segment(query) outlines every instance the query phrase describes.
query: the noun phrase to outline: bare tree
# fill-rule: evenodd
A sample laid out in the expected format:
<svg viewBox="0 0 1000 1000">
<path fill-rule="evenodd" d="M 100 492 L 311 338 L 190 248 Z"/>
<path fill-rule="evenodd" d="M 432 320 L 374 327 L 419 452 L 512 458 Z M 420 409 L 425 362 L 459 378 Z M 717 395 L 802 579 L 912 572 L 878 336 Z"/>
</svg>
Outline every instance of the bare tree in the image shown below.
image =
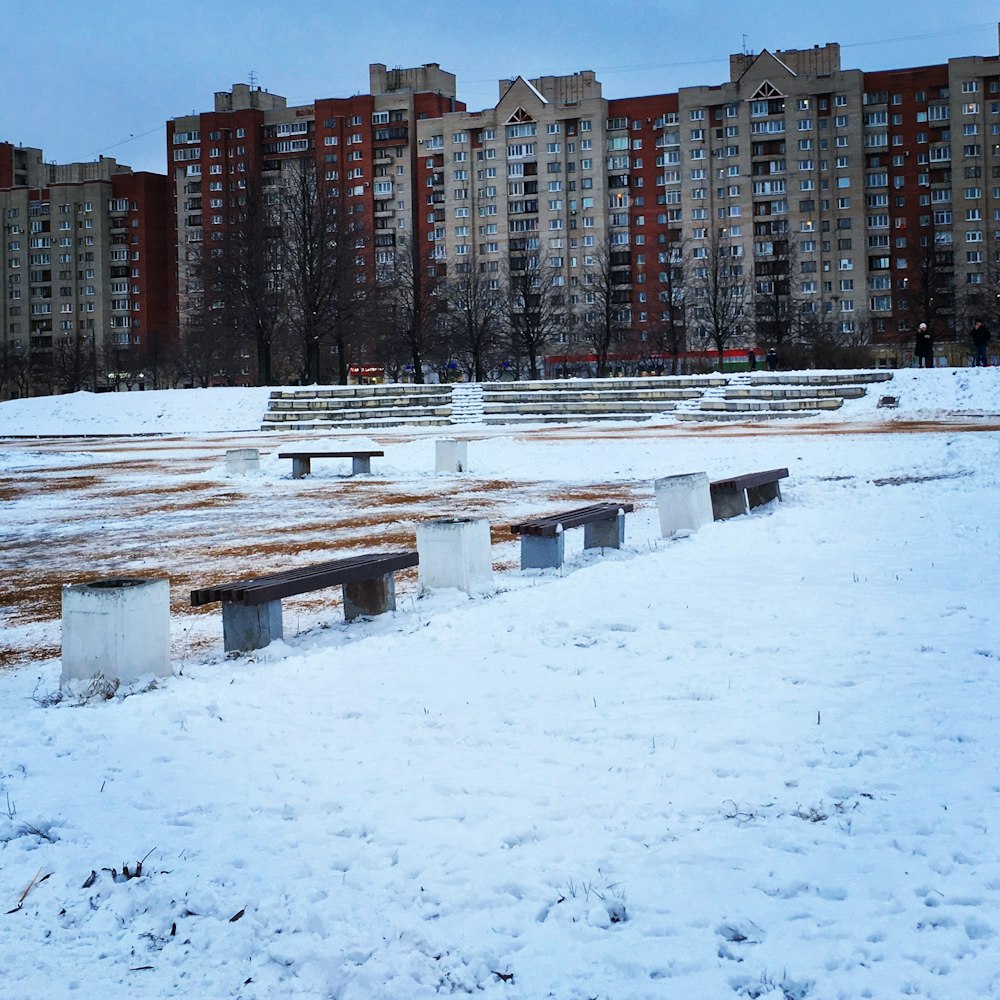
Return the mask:
<svg viewBox="0 0 1000 1000">
<path fill-rule="evenodd" d="M 755 330 L 758 344 L 773 346 L 780 352 L 785 344 L 793 339 L 796 321 L 795 303 L 797 298 L 798 280 L 796 273 L 797 252 L 795 246 L 786 233 L 757 238 L 755 244 L 754 267 L 754 312 Z"/>
<path fill-rule="evenodd" d="M 307 382 L 320 382 L 322 347 L 329 342 L 336 357 L 336 382 L 347 384 L 355 333 L 367 305 L 367 285 L 363 254 L 369 239 L 362 217 L 344 217 L 340 202 L 331 189 L 322 183 L 314 160 L 302 158 L 289 165 L 281 195 L 282 235 L 282 270 L 288 295 L 288 305 L 301 350 L 303 379 Z"/>
<path fill-rule="evenodd" d="M 559 275 L 542 262 L 536 252 L 510 257 L 506 278 L 505 317 L 512 352 L 517 361 L 526 360 L 529 379 L 537 379 L 542 377 L 539 362 L 545 350 L 566 326 L 566 310 L 565 297 L 555 283 Z"/>
<path fill-rule="evenodd" d="M 441 322 L 444 304 L 441 293 L 442 277 L 439 272 L 443 265 L 434 260 L 423 259 L 417 242 L 407 237 L 400 239 L 391 255 L 386 253 L 378 274 L 379 356 L 388 371 L 402 357 L 406 357 L 416 383 L 424 383 L 424 364 L 435 359 L 445 338 Z"/>
<path fill-rule="evenodd" d="M 228 227 L 218 246 L 211 246 L 200 267 L 204 289 L 203 313 L 213 314 L 211 321 L 201 321 L 199 335 L 188 338 L 185 351 L 199 343 L 205 347 L 204 337 L 211 329 L 223 336 L 230 335 L 239 340 L 246 338 L 254 344 L 257 362 L 257 382 L 261 385 L 273 384 L 272 347 L 282 328 L 284 288 L 281 279 L 282 250 L 280 220 L 274 195 L 259 178 L 248 175 L 245 188 L 237 190 L 231 208 Z"/>
<path fill-rule="evenodd" d="M 469 378 L 477 382 L 485 381 L 490 361 L 495 361 L 504 318 L 504 304 L 497 278 L 467 262 L 460 262 L 449 265 L 448 275 L 442 286 L 442 297 L 448 309 L 447 324 L 451 335 L 452 353 L 460 360 Z"/>
<path fill-rule="evenodd" d="M 591 263 L 584 268 L 584 284 L 587 305 L 580 331 L 595 355 L 597 377 L 605 377 L 608 373 L 608 357 L 627 336 L 631 327 L 631 275 L 630 271 L 631 255 L 628 250 L 617 248 L 607 241 L 589 257 Z"/>
<path fill-rule="evenodd" d="M 927 324 L 935 340 L 950 339 L 951 333 L 949 318 L 954 316 L 956 301 L 954 286 L 954 254 L 949 244 L 931 245 L 930 238 L 925 237 L 915 267 L 903 280 L 903 291 L 898 300 L 898 312 L 908 330 L 913 330 L 922 322 Z M 905 331 L 901 331 L 901 339 L 913 335 Z"/>
<path fill-rule="evenodd" d="M 64 392 L 74 392 L 79 391 L 92 381 L 92 373 L 95 361 L 93 354 L 93 340 L 78 330 L 73 337 L 61 340 L 55 345 L 53 353 L 53 363 L 56 379 Z"/>
<path fill-rule="evenodd" d="M 735 248 L 740 245 L 732 243 L 713 229 L 704 254 L 693 269 L 692 298 L 695 319 L 718 352 L 720 371 L 724 365 L 724 351 L 741 334 L 748 301 L 747 284 L 742 265 L 735 255 Z"/>
<path fill-rule="evenodd" d="M 659 267 L 655 281 L 650 283 L 650 291 L 655 301 L 655 310 L 650 330 L 653 349 L 660 355 L 669 354 L 671 358 L 670 374 L 678 374 L 680 354 L 687 348 L 687 309 L 690 292 L 689 281 L 689 267 L 685 259 L 683 243 L 678 240 L 659 253 L 658 258 Z"/>
</svg>

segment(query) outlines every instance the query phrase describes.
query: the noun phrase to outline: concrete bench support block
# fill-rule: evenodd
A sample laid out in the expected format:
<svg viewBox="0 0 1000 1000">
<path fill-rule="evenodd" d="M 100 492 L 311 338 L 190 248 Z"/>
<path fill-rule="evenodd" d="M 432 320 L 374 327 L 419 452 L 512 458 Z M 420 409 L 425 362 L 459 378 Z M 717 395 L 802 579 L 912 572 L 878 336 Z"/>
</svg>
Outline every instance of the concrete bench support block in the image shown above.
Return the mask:
<svg viewBox="0 0 1000 1000">
<path fill-rule="evenodd" d="M 281 605 L 280 599 L 256 605 L 244 605 L 232 602 L 222 602 L 224 647 L 227 652 L 248 651 L 265 647 L 274 641 L 283 638 L 283 629 Z"/>
<path fill-rule="evenodd" d="M 379 615 L 396 609 L 394 573 L 389 573 L 380 576 L 343 585 L 342 589 L 345 620 L 350 621 L 358 617 Z"/>
<path fill-rule="evenodd" d="M 776 481 L 747 489 L 747 502 L 750 509 L 760 506 L 775 500 L 781 500 L 780 484 Z"/>
<path fill-rule="evenodd" d="M 468 442 L 449 438 L 436 440 L 436 457 L 435 472 L 440 473 L 451 473 L 468 471 Z"/>
<path fill-rule="evenodd" d="M 624 544 L 625 524 L 625 513 L 619 513 L 616 519 L 588 523 L 584 525 L 584 548 L 620 548 Z"/>
<path fill-rule="evenodd" d="M 564 532 L 559 532 L 553 536 L 540 536 L 523 534 L 521 538 L 520 555 L 520 566 L 522 570 L 528 569 L 560 567 L 564 561 Z"/>
<path fill-rule="evenodd" d="M 61 683 L 73 680 L 90 680 L 98 675 L 127 684 L 149 675 L 166 676 L 171 675 L 169 583 L 168 579 L 145 579 L 124 578 L 94 581 L 90 583 L 64 586 L 62 594 L 62 662 Z"/>
<path fill-rule="evenodd" d="M 418 523 L 416 531 L 417 546 L 419 557 L 419 574 L 421 589 L 456 588 L 468 592 L 490 585 L 492 581 L 492 560 L 489 522 L 485 519 L 469 518 L 444 518 Z"/>
<path fill-rule="evenodd" d="M 707 473 L 700 472 L 663 477 L 654 481 L 662 537 L 669 537 L 680 534 L 688 534 L 713 521 L 713 505 Z"/>
<path fill-rule="evenodd" d="M 749 510 L 747 503 L 747 491 L 742 488 L 735 487 L 724 489 L 715 488 L 711 494 L 711 499 L 714 520 L 722 520 L 747 514 Z"/>
</svg>

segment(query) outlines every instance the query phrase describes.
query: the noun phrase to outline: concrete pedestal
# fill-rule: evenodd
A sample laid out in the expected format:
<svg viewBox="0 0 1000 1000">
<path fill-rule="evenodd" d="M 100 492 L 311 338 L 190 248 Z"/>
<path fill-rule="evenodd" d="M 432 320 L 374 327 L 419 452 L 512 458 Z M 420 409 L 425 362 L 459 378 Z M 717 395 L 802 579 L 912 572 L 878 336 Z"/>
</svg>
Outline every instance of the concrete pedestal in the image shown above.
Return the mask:
<svg viewBox="0 0 1000 1000">
<path fill-rule="evenodd" d="M 663 477 L 654 482 L 662 537 L 687 534 L 713 521 L 713 510 L 707 473 L 702 472 Z"/>
<path fill-rule="evenodd" d="M 389 573 L 384 575 L 343 585 L 342 590 L 345 621 L 349 621 L 362 616 L 376 616 L 396 609 L 394 574 Z"/>
<path fill-rule="evenodd" d="M 467 456 L 468 442 L 450 438 L 436 440 L 436 459 L 435 472 L 440 473 L 468 472 L 468 460 Z"/>
<path fill-rule="evenodd" d="M 236 475 L 245 475 L 249 473 L 258 474 L 260 470 L 260 459 L 259 450 L 251 447 L 246 449 L 233 449 L 227 450 L 225 455 L 227 472 Z"/>
<path fill-rule="evenodd" d="M 621 511 L 615 519 L 595 522 L 584 525 L 584 549 L 599 548 L 621 548 L 624 543 L 625 529 L 625 513 Z"/>
<path fill-rule="evenodd" d="M 447 518 L 422 522 L 417 525 L 416 535 L 419 558 L 419 576 L 421 589 L 456 588 L 469 592 L 492 584 L 492 561 L 489 522 L 485 519 L 463 518 Z"/>
<path fill-rule="evenodd" d="M 86 584 L 64 585 L 62 595 L 62 661 L 61 684 L 74 680 L 90 680 L 98 675 L 127 684 L 148 676 L 167 676 L 171 675 L 169 580 L 123 578 L 94 581 Z"/>
<path fill-rule="evenodd" d="M 563 565 L 565 548 L 564 542 L 565 532 L 559 531 L 554 536 L 521 535 L 520 554 L 520 566 L 521 570 L 532 569 L 557 568 Z"/>
<path fill-rule="evenodd" d="M 240 652 L 263 648 L 276 640 L 283 638 L 283 625 L 280 599 L 257 605 L 245 605 L 229 602 L 222 602 L 224 647 L 226 652 Z"/>
</svg>

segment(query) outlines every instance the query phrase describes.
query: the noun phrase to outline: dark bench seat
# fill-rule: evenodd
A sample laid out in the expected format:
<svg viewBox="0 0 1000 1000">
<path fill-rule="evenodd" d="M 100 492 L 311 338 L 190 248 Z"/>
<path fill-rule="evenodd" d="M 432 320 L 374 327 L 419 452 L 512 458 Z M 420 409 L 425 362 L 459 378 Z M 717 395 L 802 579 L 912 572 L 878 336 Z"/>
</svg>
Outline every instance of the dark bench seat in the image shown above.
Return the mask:
<svg viewBox="0 0 1000 1000">
<path fill-rule="evenodd" d="M 624 514 L 634 510 L 634 505 L 607 502 L 582 507 L 509 526 L 511 532 L 521 536 L 521 569 L 559 567 L 564 561 L 564 529 L 584 526 L 584 548 L 620 548 L 624 541 Z"/>
<path fill-rule="evenodd" d="M 722 480 L 713 481 L 709 484 L 714 520 L 721 520 L 748 513 L 751 509 L 776 499 L 780 501 L 781 497 L 779 480 L 788 477 L 788 468 L 782 468 L 742 475 Z"/>
<path fill-rule="evenodd" d="M 359 474 L 371 474 L 371 458 L 385 456 L 383 451 L 346 450 L 344 451 L 322 451 L 286 452 L 277 454 L 279 459 L 291 459 L 293 463 L 292 474 L 293 478 L 301 478 L 311 473 L 311 460 L 319 458 L 352 458 L 352 475 Z"/>
<path fill-rule="evenodd" d="M 259 577 L 244 579 L 193 590 L 190 595 L 191 605 L 197 607 L 217 602 L 222 602 L 224 644 L 226 651 L 243 651 L 261 648 L 283 636 L 281 606 L 282 598 L 339 585 L 343 587 L 344 617 L 349 621 L 357 617 L 377 615 L 395 609 L 394 571 L 418 565 L 418 553 L 406 551 L 383 554 L 370 554 L 339 559 Z"/>
</svg>

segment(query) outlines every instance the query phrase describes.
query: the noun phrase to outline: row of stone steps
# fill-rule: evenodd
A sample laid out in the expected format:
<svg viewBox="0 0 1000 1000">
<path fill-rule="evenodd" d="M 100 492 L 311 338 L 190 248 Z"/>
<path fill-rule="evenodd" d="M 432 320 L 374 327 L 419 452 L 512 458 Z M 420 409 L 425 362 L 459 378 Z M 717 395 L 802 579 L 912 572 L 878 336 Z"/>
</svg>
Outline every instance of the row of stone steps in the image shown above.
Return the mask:
<svg viewBox="0 0 1000 1000">
<path fill-rule="evenodd" d="M 452 395 L 450 385 L 379 384 L 275 390 L 270 395 L 268 409 L 263 418 L 262 430 L 366 430 L 402 426 L 449 426 L 452 421 Z"/>
<path fill-rule="evenodd" d="M 447 426 L 457 424 L 488 424 L 565 423 L 600 420 L 644 420 L 662 413 L 684 421 L 701 421 L 813 416 L 839 408 L 845 400 L 863 397 L 869 384 L 891 380 L 891 372 L 861 372 L 825 373 L 741 373 L 730 376 L 668 376 L 602 379 L 569 379 L 503 383 L 438 385 L 389 384 L 383 385 L 288 389 L 272 391 L 262 430 L 371 430 L 400 426 Z"/>
</svg>

